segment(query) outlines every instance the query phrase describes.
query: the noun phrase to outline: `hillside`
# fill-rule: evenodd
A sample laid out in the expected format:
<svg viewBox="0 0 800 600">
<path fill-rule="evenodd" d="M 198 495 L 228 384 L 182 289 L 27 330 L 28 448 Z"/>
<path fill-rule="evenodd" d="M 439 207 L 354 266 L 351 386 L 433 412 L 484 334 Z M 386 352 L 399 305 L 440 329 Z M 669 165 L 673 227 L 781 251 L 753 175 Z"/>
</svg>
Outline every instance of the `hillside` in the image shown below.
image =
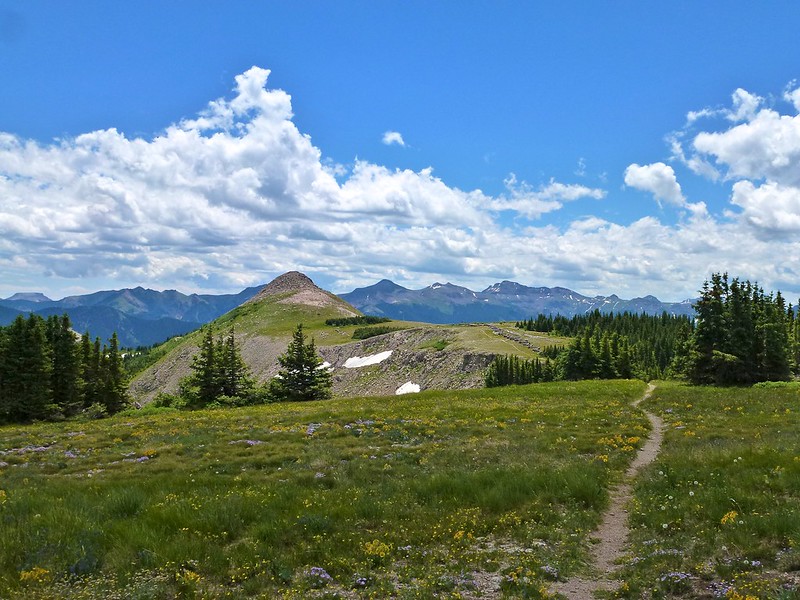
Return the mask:
<svg viewBox="0 0 800 600">
<path fill-rule="evenodd" d="M 245 361 L 259 381 L 267 381 L 278 372 L 277 357 L 285 351 L 296 324 L 303 323 L 306 334 L 314 338 L 320 355 L 333 367 L 333 392 L 338 396 L 393 394 L 406 383 L 418 385 L 422 389 L 462 389 L 482 386 L 485 369 L 496 353 L 514 353 L 529 357 L 535 355 L 533 348 L 560 342 L 557 338 L 540 338 L 534 334 L 513 332 L 519 342 L 500 335 L 488 326 L 443 326 L 406 322 L 390 323 L 396 331 L 359 341 L 352 340 L 356 326 L 334 327 L 325 325 L 326 319 L 359 315 L 359 311 L 338 297 L 316 286 L 311 279 L 300 273 L 290 272 L 277 278 L 240 306 L 209 324 L 216 333 L 223 334 L 233 327 Z M 176 392 L 181 379 L 189 374 L 192 357 L 197 351 L 202 333 L 197 331 L 170 341 L 157 351 L 162 355 L 157 362 L 137 375 L 131 383 L 131 392 L 140 402 L 147 402 L 160 392 Z M 359 358 L 371 364 L 356 366 Z"/>
</svg>

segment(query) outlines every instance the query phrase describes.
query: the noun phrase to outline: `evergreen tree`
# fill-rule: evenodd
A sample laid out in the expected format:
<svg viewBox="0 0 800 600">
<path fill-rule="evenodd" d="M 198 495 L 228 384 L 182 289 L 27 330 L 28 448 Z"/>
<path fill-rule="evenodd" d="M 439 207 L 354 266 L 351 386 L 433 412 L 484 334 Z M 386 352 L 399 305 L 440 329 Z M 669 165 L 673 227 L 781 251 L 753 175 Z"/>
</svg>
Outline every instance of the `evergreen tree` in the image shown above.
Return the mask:
<svg viewBox="0 0 800 600">
<path fill-rule="evenodd" d="M 800 303 L 795 311 L 790 304 L 788 310 L 788 317 L 787 328 L 789 332 L 789 360 L 792 372 L 796 375 L 800 375 Z"/>
<path fill-rule="evenodd" d="M 193 358 L 191 365 L 193 373 L 181 382 L 181 394 L 187 399 L 187 405 L 193 408 L 205 407 L 224 398 L 226 403 L 243 405 L 253 401 L 254 382 L 237 346 L 233 329 L 229 333 L 227 337 L 214 340 L 212 328 L 206 327 L 199 351 Z"/>
<path fill-rule="evenodd" d="M 561 353 L 558 360 L 559 366 L 559 379 L 568 380 L 578 380 L 584 378 L 585 374 L 582 368 L 583 345 L 582 338 L 578 337 L 574 341 L 565 352 Z"/>
<path fill-rule="evenodd" d="M 750 287 L 749 282 L 743 285 L 735 278 L 730 285 L 729 294 L 725 303 L 725 318 L 727 334 L 723 350 L 726 354 L 734 355 L 738 360 L 738 364 L 731 376 L 733 382 L 745 384 L 750 383 L 754 376 L 756 369 L 753 344 L 755 339 Z"/>
<path fill-rule="evenodd" d="M 617 344 L 617 351 L 614 357 L 614 365 L 619 377 L 625 379 L 629 379 L 633 377 L 632 367 L 628 341 L 624 336 Z"/>
<path fill-rule="evenodd" d="M 47 418 L 54 413 L 51 373 L 52 373 L 52 353 L 47 340 L 45 321 L 40 317 L 31 313 L 27 320 L 20 314 L 9 327 L 3 339 L 2 388 L 0 399 L 0 419 L 7 422 L 22 422 Z"/>
<path fill-rule="evenodd" d="M 113 414 L 125 408 L 129 402 L 126 379 L 122 365 L 117 334 L 114 332 L 110 340 L 110 346 L 103 352 L 102 363 L 102 373 L 100 381 L 100 400 L 109 414 Z"/>
<path fill-rule="evenodd" d="M 79 377 L 80 395 L 83 408 L 86 408 L 98 402 L 99 374 L 100 376 L 99 365 L 95 361 L 95 357 L 89 331 L 87 330 L 81 338 L 79 346 L 80 365 L 79 372 Z"/>
<path fill-rule="evenodd" d="M 758 326 L 759 336 L 763 344 L 759 352 L 760 374 L 762 379 L 766 381 L 781 381 L 790 379 L 790 367 L 788 354 L 789 342 L 783 312 L 779 296 L 775 303 L 768 303 L 761 315 Z"/>
<path fill-rule="evenodd" d="M 221 394 L 221 387 L 217 351 L 218 347 L 214 339 L 211 327 L 205 327 L 203 336 L 198 353 L 192 359 L 191 368 L 194 373 L 182 382 L 182 391 L 188 398 L 188 405 L 197 408 L 207 406 L 216 400 Z"/>
<path fill-rule="evenodd" d="M 228 397 L 242 397 L 252 392 L 254 385 L 249 369 L 242 358 L 235 340 L 235 332 L 232 327 L 227 337 L 219 342 L 216 353 L 221 394 Z"/>
<path fill-rule="evenodd" d="M 302 324 L 298 324 L 292 339 L 285 353 L 279 357 L 278 361 L 281 368 L 278 374 L 270 383 L 269 391 L 272 399 L 276 401 L 301 401 L 327 399 L 331 397 L 332 380 L 329 370 L 322 366 L 323 361 L 317 354 L 313 338 L 308 344 L 305 340 Z"/>
<path fill-rule="evenodd" d="M 52 362 L 51 385 L 53 392 L 53 402 L 61 411 L 65 415 L 72 415 L 80 411 L 82 407 L 80 372 L 80 360 L 79 349 L 74 332 L 72 331 L 69 317 L 66 313 L 59 318 L 54 315 L 47 320 L 47 333 L 52 352 Z"/>
<path fill-rule="evenodd" d="M 710 282 L 705 282 L 700 299 L 695 306 L 697 313 L 697 323 L 693 334 L 686 343 L 680 344 L 680 353 L 673 363 L 675 370 L 683 373 L 693 383 L 726 385 L 790 379 L 793 358 L 792 351 L 792 310 L 786 306 L 780 292 L 775 296 L 767 295 L 757 285 L 735 279 L 729 285 L 727 275 L 713 274 Z"/>
</svg>

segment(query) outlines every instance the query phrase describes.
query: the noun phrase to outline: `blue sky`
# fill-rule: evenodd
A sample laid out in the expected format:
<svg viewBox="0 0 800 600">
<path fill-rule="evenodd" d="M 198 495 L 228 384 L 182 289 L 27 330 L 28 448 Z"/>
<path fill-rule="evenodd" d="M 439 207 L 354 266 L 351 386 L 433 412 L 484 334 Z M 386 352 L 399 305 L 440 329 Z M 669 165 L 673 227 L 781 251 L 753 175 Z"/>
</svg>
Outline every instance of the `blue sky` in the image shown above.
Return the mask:
<svg viewBox="0 0 800 600">
<path fill-rule="evenodd" d="M 797 3 L 706 2 L 644 3 L 404 2 L 400 3 L 12 2 L 0 1 L 0 298 L 17 291 L 43 291 L 52 297 L 134 285 L 191 292 L 230 292 L 296 268 L 339 293 L 387 277 L 412 288 L 443 280 L 479 289 L 506 278 L 530 285 L 563 285 L 587 294 L 654 295 L 670 301 L 692 296 L 711 271 L 725 270 L 794 296 L 800 293 L 800 79 Z"/>
</svg>

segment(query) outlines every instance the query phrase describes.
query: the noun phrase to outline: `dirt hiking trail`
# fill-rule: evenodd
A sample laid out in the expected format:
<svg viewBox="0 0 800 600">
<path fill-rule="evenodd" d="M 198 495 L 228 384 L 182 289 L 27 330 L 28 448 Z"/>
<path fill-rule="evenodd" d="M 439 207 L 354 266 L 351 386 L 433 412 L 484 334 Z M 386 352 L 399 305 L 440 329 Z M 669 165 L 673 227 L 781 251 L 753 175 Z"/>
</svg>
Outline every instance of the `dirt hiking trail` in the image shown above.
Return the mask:
<svg viewBox="0 0 800 600">
<path fill-rule="evenodd" d="M 623 555 L 623 549 L 629 533 L 627 513 L 626 507 L 632 497 L 632 482 L 641 470 L 655 460 L 661 448 L 663 437 L 663 423 L 660 418 L 648 412 L 644 411 L 652 426 L 651 434 L 627 470 L 622 483 L 611 491 L 611 501 L 600 526 L 591 536 L 599 541 L 591 548 L 592 566 L 596 574 L 594 579 L 573 578 L 565 582 L 554 583 L 551 587 L 551 591 L 560 593 L 570 600 L 593 600 L 595 590 L 613 590 L 620 582 L 613 578 L 615 563 Z M 632 404 L 636 406 L 651 396 L 655 388 L 654 384 L 649 384 L 644 396 Z"/>
</svg>

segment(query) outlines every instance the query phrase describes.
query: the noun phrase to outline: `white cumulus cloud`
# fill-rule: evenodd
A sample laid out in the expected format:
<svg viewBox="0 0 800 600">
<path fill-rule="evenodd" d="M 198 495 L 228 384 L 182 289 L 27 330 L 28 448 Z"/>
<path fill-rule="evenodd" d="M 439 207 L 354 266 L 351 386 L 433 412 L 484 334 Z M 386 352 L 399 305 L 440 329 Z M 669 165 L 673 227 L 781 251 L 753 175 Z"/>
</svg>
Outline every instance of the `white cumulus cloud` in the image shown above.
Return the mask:
<svg viewBox="0 0 800 600">
<path fill-rule="evenodd" d="M 628 166 L 624 174 L 624 181 L 625 185 L 644 191 L 652 193 L 659 204 L 663 201 L 676 206 L 684 207 L 687 203 L 672 167 L 662 162 L 657 162 L 652 164 L 641 166 L 635 163 Z"/>
<path fill-rule="evenodd" d="M 335 291 L 344 291 L 388 277 L 406 285 L 446 279 L 479 289 L 506 278 L 537 285 L 565 285 L 583 293 L 654 294 L 673 300 L 695 294 L 702 278 L 713 270 L 724 270 L 768 284 L 772 281 L 800 281 L 800 241 L 796 235 L 800 213 L 798 117 L 780 114 L 744 97 L 731 111 L 740 112 L 744 121 L 720 118 L 726 127 L 684 137 L 688 160 L 703 161 L 722 172 L 721 186 L 730 181 L 733 218 L 714 218 L 702 203 L 687 204 L 672 168 L 662 163 L 627 168 L 625 184 L 654 194 L 658 200 L 686 208 L 688 217 L 671 226 L 649 216 L 624 226 L 591 214 L 600 203 L 589 203 L 588 216 L 572 223 L 531 226 L 531 221 L 560 209 L 569 202 L 607 198 L 603 189 L 551 180 L 537 187 L 509 175 L 505 191 L 497 195 L 450 186 L 431 170 L 393 169 L 359 160 L 347 169 L 331 162 L 294 123 L 291 97 L 285 91 L 268 88 L 269 70 L 254 67 L 237 76 L 231 96 L 211 101 L 200 114 L 177 120 L 153 138 L 131 137 L 113 128 L 43 143 L 0 132 L 0 293 L 51 287 L 81 291 L 142 284 L 163 289 L 230 291 L 265 281 L 292 268 L 325 277 Z M 528 219 L 508 219 L 508 212 Z M 771 238 L 765 232 L 785 233 Z"/>
<path fill-rule="evenodd" d="M 402 134 L 396 131 L 386 131 L 383 135 L 382 139 L 382 143 L 386 145 L 398 145 L 402 147 L 407 146 L 403 138 Z"/>
<path fill-rule="evenodd" d="M 758 186 L 749 181 L 744 180 L 734 183 L 733 188 L 731 203 L 744 209 L 741 216 L 754 226 L 772 233 L 800 233 L 800 188 L 783 186 L 774 182 L 767 182 Z"/>
<path fill-rule="evenodd" d="M 724 128 L 697 132 L 691 142 L 692 154 L 682 160 L 691 167 L 693 163 L 707 165 L 728 180 L 733 180 L 730 203 L 741 211 L 730 210 L 728 214 L 755 229 L 759 236 L 800 231 L 800 114 L 783 114 L 773 107 L 765 107 L 763 98 L 738 88 L 733 95 L 731 109 L 721 109 L 721 113 L 733 124 Z M 784 91 L 783 99 L 792 104 L 795 111 L 800 111 L 800 89 L 791 85 Z"/>
<path fill-rule="evenodd" d="M 536 219 L 545 214 L 562 208 L 564 203 L 584 198 L 600 200 L 606 196 L 605 190 L 593 188 L 578 184 L 564 184 L 551 179 L 549 183 L 538 188 L 534 188 L 526 182 L 519 182 L 516 177 L 512 172 L 504 182 L 508 193 L 498 197 L 486 199 L 485 204 L 492 210 L 498 211 L 511 210 L 523 215 L 531 219 Z"/>
</svg>

